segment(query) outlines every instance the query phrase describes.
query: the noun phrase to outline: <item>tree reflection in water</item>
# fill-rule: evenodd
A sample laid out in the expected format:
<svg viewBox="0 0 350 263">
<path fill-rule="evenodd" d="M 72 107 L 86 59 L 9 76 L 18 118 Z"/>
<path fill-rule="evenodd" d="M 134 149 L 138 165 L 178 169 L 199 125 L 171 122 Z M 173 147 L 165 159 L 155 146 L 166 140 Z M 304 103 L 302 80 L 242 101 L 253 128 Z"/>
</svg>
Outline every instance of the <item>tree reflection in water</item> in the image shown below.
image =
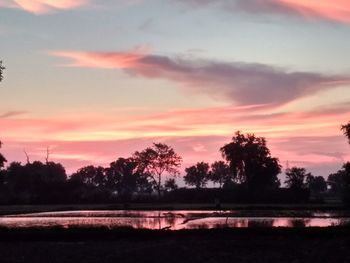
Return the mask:
<svg viewBox="0 0 350 263">
<path fill-rule="evenodd" d="M 110 228 L 127 227 L 138 229 L 174 230 L 185 229 L 212 228 L 235 228 L 274 227 L 324 227 L 350 224 L 350 217 L 339 217 L 325 213 L 323 214 L 318 213 L 313 217 L 240 217 L 234 216 L 234 212 L 224 213 L 218 213 L 215 211 L 69 211 L 65 212 L 53 212 L 49 213 L 25 214 L 13 216 L 4 216 L 0 217 L 0 227 L 16 228 L 33 227 L 63 227 L 67 228 L 76 227 L 106 227 Z"/>
</svg>

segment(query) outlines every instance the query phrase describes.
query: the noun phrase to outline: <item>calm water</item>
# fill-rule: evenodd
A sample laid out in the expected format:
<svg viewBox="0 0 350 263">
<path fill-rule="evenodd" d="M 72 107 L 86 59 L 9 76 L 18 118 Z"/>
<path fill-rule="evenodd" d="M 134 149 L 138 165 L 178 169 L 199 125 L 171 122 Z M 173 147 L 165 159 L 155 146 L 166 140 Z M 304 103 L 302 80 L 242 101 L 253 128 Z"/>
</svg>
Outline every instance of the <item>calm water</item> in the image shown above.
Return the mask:
<svg viewBox="0 0 350 263">
<path fill-rule="evenodd" d="M 67 211 L 65 212 L 52 212 L 14 215 L 4 216 L 0 217 L 0 227 L 18 228 L 19 227 L 56 227 L 58 226 L 66 228 L 75 227 L 106 227 L 110 228 L 127 227 L 131 227 L 137 229 L 167 229 L 171 230 L 213 228 L 220 228 L 224 227 L 237 228 L 262 227 L 323 227 L 336 226 L 350 224 L 350 217 L 342 215 L 341 213 L 306 213 L 307 216 L 293 216 L 289 217 L 283 216 L 261 216 L 257 213 L 258 216 L 241 216 L 249 213 L 230 211 L 225 212 L 209 211 Z"/>
</svg>

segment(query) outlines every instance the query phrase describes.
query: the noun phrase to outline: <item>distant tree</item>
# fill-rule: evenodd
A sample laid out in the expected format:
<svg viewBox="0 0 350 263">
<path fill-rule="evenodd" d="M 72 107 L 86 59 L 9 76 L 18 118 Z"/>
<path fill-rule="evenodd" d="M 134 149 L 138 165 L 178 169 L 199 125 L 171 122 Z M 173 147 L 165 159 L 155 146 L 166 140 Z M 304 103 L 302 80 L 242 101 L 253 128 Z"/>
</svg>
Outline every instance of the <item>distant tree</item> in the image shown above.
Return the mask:
<svg viewBox="0 0 350 263">
<path fill-rule="evenodd" d="M 2 64 L 2 62 L 0 59 L 0 83 L 3 79 L 3 71 L 5 68 Z"/>
<path fill-rule="evenodd" d="M 185 183 L 190 186 L 194 186 L 198 189 L 206 186 L 207 182 L 209 178 L 209 163 L 199 162 L 195 165 L 189 167 L 185 169 L 186 174 L 184 177 Z"/>
<path fill-rule="evenodd" d="M 281 171 L 281 167 L 277 158 L 271 157 L 270 151 L 267 147 L 265 138 L 261 137 L 257 137 L 253 134 L 243 134 L 239 131 L 237 131 L 231 142 L 223 146 L 220 150 L 224 158 L 229 162 L 231 171 L 236 181 L 251 188 L 256 190 L 268 188 L 277 188 L 280 186 L 280 182 L 277 176 Z"/>
<path fill-rule="evenodd" d="M 316 193 L 321 193 L 326 191 L 327 189 L 327 184 L 325 179 L 321 176 L 312 176 L 310 173 L 306 178 L 306 186 L 311 192 Z"/>
<path fill-rule="evenodd" d="M 177 186 L 176 182 L 174 178 L 170 178 L 166 180 L 164 184 L 164 187 L 166 191 L 173 191 L 177 189 L 178 189 L 178 184 Z"/>
<path fill-rule="evenodd" d="M 215 183 L 218 183 L 221 189 L 225 182 L 226 183 L 233 181 L 233 178 L 231 170 L 228 164 L 227 164 L 223 161 L 217 161 L 211 164 L 211 170 L 209 174 L 209 179 Z"/>
<path fill-rule="evenodd" d="M 138 166 L 139 171 L 148 175 L 152 180 L 155 185 L 158 194 L 158 198 L 160 199 L 162 187 L 162 177 L 166 174 L 173 176 L 177 176 L 179 173 L 179 168 L 183 159 L 175 152 L 173 148 L 165 144 L 159 143 L 154 143 L 152 147 L 149 147 L 144 150 L 140 152 L 135 152 L 133 157 L 136 162 Z"/>
<path fill-rule="evenodd" d="M 341 130 L 342 130 L 344 134 L 348 139 L 349 145 L 350 143 L 350 122 L 347 123 L 349 124 L 343 125 L 341 126 Z"/>
<path fill-rule="evenodd" d="M 96 167 L 92 165 L 90 165 L 85 167 L 81 168 L 76 172 L 71 175 L 70 180 L 70 181 L 74 182 L 88 186 L 97 187 L 103 186 L 105 183 L 106 178 L 104 172 L 104 168 L 100 166 Z"/>
<path fill-rule="evenodd" d="M 306 181 L 307 178 L 312 176 L 309 172 L 308 174 L 305 168 L 293 167 L 286 170 L 286 178 L 285 183 L 288 188 L 298 191 L 299 190 L 305 189 L 307 188 Z"/>
</svg>

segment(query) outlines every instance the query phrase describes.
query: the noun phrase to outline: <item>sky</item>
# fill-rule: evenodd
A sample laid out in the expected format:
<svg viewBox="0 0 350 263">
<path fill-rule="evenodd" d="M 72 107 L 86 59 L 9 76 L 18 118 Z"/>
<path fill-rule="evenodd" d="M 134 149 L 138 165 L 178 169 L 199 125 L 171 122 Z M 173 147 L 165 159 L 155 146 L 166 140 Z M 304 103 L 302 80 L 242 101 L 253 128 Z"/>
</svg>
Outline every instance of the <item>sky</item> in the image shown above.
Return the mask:
<svg viewBox="0 0 350 263">
<path fill-rule="evenodd" d="M 155 142 L 163 142 L 173 147 L 184 159 L 183 168 L 199 161 L 211 162 L 221 159 L 219 148 L 229 143 L 236 130 L 266 137 L 272 156 L 278 157 L 283 167 L 298 166 L 305 167 L 315 175 L 325 176 L 340 169 L 342 163 L 350 160 L 350 148 L 339 127 L 350 120 L 350 2 L 346 0 L 111 0 L 0 0 L 0 58 L 6 68 L 4 79 L 0 84 L 0 137 L 3 143 L 2 153 L 10 161 L 26 161 L 25 151 L 32 160 L 45 160 L 47 147 L 51 160 L 63 163 L 69 173 L 85 165 L 107 165 L 118 158 L 131 156 L 134 151 L 143 149 Z"/>
</svg>

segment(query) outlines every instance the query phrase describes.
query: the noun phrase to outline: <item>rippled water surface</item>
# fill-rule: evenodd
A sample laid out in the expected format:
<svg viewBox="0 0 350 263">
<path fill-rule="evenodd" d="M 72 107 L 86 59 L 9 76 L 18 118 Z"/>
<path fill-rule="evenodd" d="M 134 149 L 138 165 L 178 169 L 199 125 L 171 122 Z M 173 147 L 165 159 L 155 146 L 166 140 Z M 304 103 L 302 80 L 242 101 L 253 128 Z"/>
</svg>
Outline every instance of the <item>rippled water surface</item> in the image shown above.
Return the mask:
<svg viewBox="0 0 350 263">
<path fill-rule="evenodd" d="M 337 226 L 346 224 L 350 224 L 350 217 L 332 213 L 308 213 L 307 217 L 293 216 L 289 217 L 283 216 L 262 216 L 257 213 L 257 216 L 243 216 L 245 212 L 228 211 L 224 212 L 212 211 L 121 211 L 75 211 L 53 212 L 38 213 L 4 216 L 0 217 L 0 226 L 12 228 L 39 227 L 62 227 L 66 228 L 75 227 L 106 227 L 110 228 L 127 227 L 131 227 L 137 229 L 167 229 L 171 230 L 213 228 L 221 228 L 225 227 L 236 228 L 263 227 L 322 227 Z"/>
</svg>

